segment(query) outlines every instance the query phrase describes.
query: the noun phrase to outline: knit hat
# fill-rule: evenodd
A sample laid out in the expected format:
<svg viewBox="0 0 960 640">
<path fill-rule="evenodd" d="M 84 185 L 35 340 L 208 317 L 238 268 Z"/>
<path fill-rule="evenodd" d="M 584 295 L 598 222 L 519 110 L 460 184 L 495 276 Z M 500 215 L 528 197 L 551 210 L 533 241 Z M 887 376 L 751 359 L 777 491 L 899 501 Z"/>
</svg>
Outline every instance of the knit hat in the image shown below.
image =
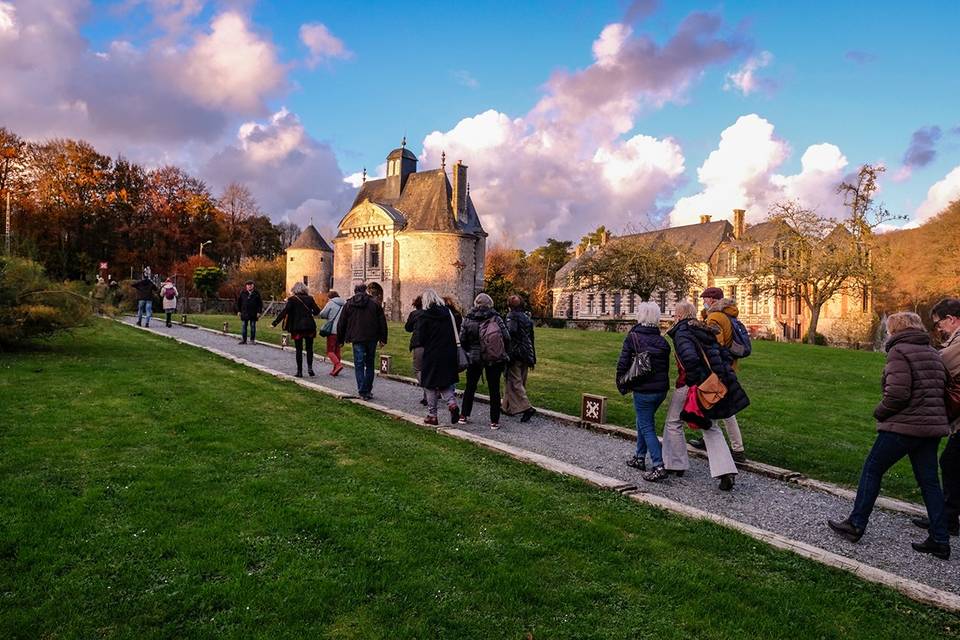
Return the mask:
<svg viewBox="0 0 960 640">
<path fill-rule="evenodd" d="M 724 297 L 722 289 L 715 287 L 709 287 L 703 291 L 700 297 L 705 298 L 721 299 Z"/>
</svg>

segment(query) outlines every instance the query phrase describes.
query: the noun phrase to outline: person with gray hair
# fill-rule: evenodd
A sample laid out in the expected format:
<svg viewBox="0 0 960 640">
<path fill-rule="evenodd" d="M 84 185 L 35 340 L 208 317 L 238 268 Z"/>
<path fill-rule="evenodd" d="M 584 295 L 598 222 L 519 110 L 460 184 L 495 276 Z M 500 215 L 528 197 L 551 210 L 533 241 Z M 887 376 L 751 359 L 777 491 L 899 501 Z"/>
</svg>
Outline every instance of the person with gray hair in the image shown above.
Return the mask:
<svg viewBox="0 0 960 640">
<path fill-rule="evenodd" d="M 297 369 L 296 377 L 303 377 L 303 354 L 306 350 L 306 356 L 308 375 L 314 376 L 313 363 L 313 343 L 317 330 L 314 316 L 318 315 L 321 311 L 314 298 L 310 295 L 306 285 L 301 282 L 296 282 L 291 289 L 292 295 L 288 298 L 284 307 L 271 324 L 275 327 L 285 321 L 284 329 L 289 332 L 295 344 L 295 357 Z"/>
<path fill-rule="evenodd" d="M 428 411 L 424 423 L 430 425 L 438 425 L 438 404 L 441 397 L 445 402 L 449 411 L 451 424 L 457 423 L 460 413 L 456 397 L 455 388 L 459 380 L 457 339 L 459 328 L 453 314 L 434 289 L 426 289 L 420 297 L 423 311 L 417 316 L 415 332 L 423 350 L 421 359 L 420 382 L 425 391 Z"/>
<path fill-rule="evenodd" d="M 656 482 L 667 477 L 663 461 L 661 445 L 657 437 L 655 422 L 656 411 L 665 398 L 669 385 L 669 364 L 670 346 L 661 334 L 659 324 L 661 313 L 659 305 L 648 301 L 639 303 L 637 311 L 637 323 L 625 337 L 616 368 L 616 383 L 621 394 L 632 392 L 637 433 L 635 454 L 625 464 L 644 473 L 642 477 L 647 481 Z M 634 363 L 643 363 L 647 371 L 639 376 L 631 378 Z M 652 469 L 647 471 L 645 461 L 648 453 L 651 459 Z"/>
<path fill-rule="evenodd" d="M 877 422 L 877 437 L 862 469 L 853 509 L 845 520 L 827 520 L 828 527 L 849 542 L 858 542 L 864 533 L 880 490 L 882 478 L 891 467 L 905 456 L 909 457 L 927 511 L 929 535 L 922 543 L 912 543 L 913 550 L 947 560 L 950 555 L 949 533 L 944 515 L 944 499 L 937 472 L 937 454 L 941 438 L 950 434 L 945 401 L 947 372 L 940 355 L 930 344 L 930 337 L 923 327 L 920 317 L 914 312 L 899 312 L 888 316 L 886 323 L 889 336 L 885 344 L 887 358 L 882 379 L 882 398 L 872 414 Z"/>
<path fill-rule="evenodd" d="M 493 300 L 487 293 L 481 293 L 474 299 L 474 306 L 465 316 L 460 332 L 461 345 L 468 355 L 469 363 L 466 373 L 466 381 L 459 424 L 468 424 L 478 383 L 482 375 L 486 376 L 490 399 L 490 428 L 494 430 L 499 429 L 499 421 L 501 410 L 500 381 L 505 365 L 509 361 L 510 339 L 509 332 L 503 319 L 493 307 Z"/>
</svg>

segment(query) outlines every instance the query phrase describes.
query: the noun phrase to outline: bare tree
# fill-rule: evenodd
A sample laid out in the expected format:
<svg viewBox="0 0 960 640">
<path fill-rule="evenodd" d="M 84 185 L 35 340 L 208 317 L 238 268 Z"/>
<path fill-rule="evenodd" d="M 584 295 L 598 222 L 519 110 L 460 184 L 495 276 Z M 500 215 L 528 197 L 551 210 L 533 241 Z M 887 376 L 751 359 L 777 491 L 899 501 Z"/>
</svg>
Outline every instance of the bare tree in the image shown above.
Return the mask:
<svg viewBox="0 0 960 640">
<path fill-rule="evenodd" d="M 295 223 L 289 221 L 277 223 L 276 227 L 280 230 L 282 248 L 285 249 L 291 245 L 295 241 L 302 231 L 300 227 Z"/>
<path fill-rule="evenodd" d="M 675 246 L 660 239 L 646 239 L 634 237 L 625 237 L 610 241 L 595 251 L 584 256 L 572 272 L 572 285 L 582 290 L 593 289 L 612 291 L 626 291 L 636 294 L 644 301 L 648 301 L 655 291 L 687 291 L 695 278 L 682 252 Z"/>
<path fill-rule="evenodd" d="M 223 256 L 231 263 L 239 263 L 243 256 L 248 243 L 247 230 L 243 223 L 250 219 L 261 215 L 260 209 L 253 195 L 247 186 L 236 182 L 232 182 L 226 186 L 218 202 L 220 208 L 224 216 L 227 234 L 227 246 Z"/>
</svg>

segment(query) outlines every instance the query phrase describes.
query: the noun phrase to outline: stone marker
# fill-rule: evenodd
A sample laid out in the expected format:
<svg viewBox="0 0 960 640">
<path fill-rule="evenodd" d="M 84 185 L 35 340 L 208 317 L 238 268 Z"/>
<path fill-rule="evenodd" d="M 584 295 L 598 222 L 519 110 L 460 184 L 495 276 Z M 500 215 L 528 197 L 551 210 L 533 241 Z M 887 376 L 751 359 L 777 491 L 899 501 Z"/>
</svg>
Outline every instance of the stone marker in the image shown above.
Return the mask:
<svg viewBox="0 0 960 640">
<path fill-rule="evenodd" d="M 381 374 L 390 374 L 392 370 L 392 356 L 388 355 L 384 355 L 380 354 L 380 361 L 379 370 Z"/>
<path fill-rule="evenodd" d="M 599 424 L 604 423 L 606 419 L 606 409 L 607 397 L 598 395 L 583 393 L 582 395 L 580 417 L 582 421 Z"/>
</svg>

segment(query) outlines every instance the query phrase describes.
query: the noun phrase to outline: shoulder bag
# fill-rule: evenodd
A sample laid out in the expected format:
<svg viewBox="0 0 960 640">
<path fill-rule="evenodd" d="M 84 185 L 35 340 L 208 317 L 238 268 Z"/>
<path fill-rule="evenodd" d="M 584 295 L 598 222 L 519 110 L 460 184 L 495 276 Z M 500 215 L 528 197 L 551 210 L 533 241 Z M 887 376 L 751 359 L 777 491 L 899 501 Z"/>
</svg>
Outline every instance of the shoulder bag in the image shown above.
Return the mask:
<svg viewBox="0 0 960 640">
<path fill-rule="evenodd" d="M 710 366 L 709 361 L 701 345 L 697 344 L 705 365 L 710 374 L 697 387 L 697 398 L 704 410 L 708 410 L 714 406 L 724 398 L 727 392 L 727 388 Z"/>
<path fill-rule="evenodd" d="M 649 352 L 644 350 L 639 350 L 636 338 L 631 334 L 631 338 L 634 348 L 634 353 L 629 370 L 618 379 L 619 386 L 628 388 L 638 383 L 645 377 L 649 375 L 653 370 Z"/>
<path fill-rule="evenodd" d="M 457 368 L 458 372 L 464 371 L 468 368 L 469 362 L 468 356 L 462 347 L 461 344 L 455 320 L 453 313 L 448 311 L 449 313 L 453 330 L 457 349 Z"/>
</svg>

